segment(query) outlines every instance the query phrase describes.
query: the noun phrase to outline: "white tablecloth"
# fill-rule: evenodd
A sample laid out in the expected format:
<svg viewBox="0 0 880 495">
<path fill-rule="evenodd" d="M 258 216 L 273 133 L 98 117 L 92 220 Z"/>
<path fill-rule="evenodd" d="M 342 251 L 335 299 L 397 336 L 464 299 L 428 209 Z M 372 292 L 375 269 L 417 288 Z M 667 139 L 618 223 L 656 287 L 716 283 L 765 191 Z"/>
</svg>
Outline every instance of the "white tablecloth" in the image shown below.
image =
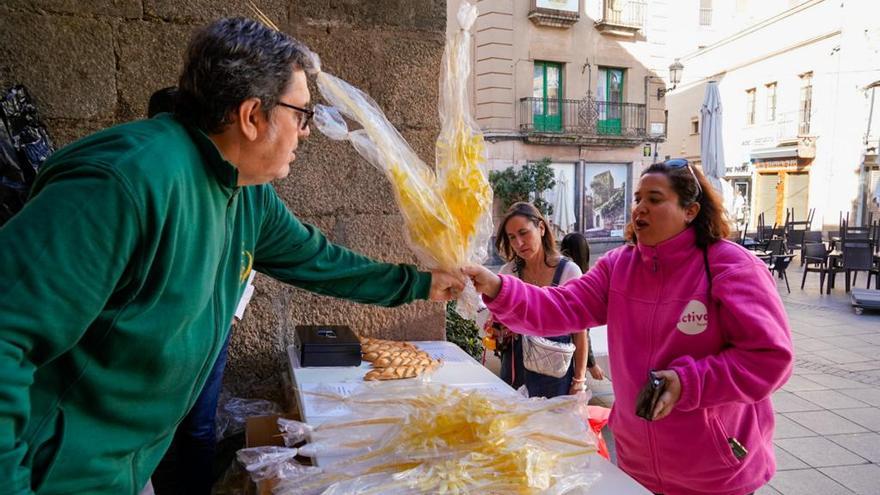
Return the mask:
<svg viewBox="0 0 880 495">
<path fill-rule="evenodd" d="M 296 390 L 296 395 L 303 421 L 313 425 L 344 417 L 349 412 L 341 406 L 333 408 L 322 407 L 314 397 L 305 392 L 329 388 L 343 395 L 363 383 L 363 377 L 370 368 L 369 363 L 364 362 L 359 367 L 321 367 L 301 368 L 294 348 L 292 345 L 288 350 L 291 373 Z M 469 389 L 491 389 L 503 393 L 517 393 L 493 373 L 481 365 L 454 344 L 443 341 L 413 342 L 434 357 L 444 359 L 444 364 L 430 376 L 431 382 Z M 590 494 L 603 495 L 649 495 L 650 493 L 609 461 L 598 455 L 592 455 L 591 466 L 602 475 L 590 489 Z M 315 458 L 316 465 L 325 465 L 332 463 L 337 459 L 327 457 L 323 458 Z"/>
</svg>

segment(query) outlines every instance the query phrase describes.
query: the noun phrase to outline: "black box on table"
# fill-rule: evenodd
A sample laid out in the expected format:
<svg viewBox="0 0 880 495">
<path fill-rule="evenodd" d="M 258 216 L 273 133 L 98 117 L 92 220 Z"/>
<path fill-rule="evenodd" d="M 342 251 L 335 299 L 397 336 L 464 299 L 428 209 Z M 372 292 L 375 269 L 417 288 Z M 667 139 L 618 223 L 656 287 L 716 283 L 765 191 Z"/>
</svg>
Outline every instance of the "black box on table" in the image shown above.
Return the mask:
<svg viewBox="0 0 880 495">
<path fill-rule="evenodd" d="M 300 325 L 295 327 L 295 344 L 301 367 L 337 366 L 359 366 L 361 362 L 361 348 L 360 341 L 350 327 L 343 325 Z"/>
</svg>

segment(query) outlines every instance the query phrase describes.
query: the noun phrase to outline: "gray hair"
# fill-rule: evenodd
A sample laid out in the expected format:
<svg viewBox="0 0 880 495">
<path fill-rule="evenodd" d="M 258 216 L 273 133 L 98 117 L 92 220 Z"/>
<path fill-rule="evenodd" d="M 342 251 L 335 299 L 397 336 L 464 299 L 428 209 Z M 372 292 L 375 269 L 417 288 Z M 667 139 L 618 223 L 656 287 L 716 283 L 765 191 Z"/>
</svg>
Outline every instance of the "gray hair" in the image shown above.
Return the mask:
<svg viewBox="0 0 880 495">
<path fill-rule="evenodd" d="M 288 35 L 249 18 L 238 17 L 219 19 L 195 33 L 188 46 L 180 79 L 175 114 L 182 121 L 209 133 L 219 133 L 232 121 L 231 117 L 244 100 L 251 98 L 259 98 L 266 116 L 274 108 L 290 81 L 292 67 L 310 72 L 316 69 L 316 57 L 305 45 Z"/>
</svg>

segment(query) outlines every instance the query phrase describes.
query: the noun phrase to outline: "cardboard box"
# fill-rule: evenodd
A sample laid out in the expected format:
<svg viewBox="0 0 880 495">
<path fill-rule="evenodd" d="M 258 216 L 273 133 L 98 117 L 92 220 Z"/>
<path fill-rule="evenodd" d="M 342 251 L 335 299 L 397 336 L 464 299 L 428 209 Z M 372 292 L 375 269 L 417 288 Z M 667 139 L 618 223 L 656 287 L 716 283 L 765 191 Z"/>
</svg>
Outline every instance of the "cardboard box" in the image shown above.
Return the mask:
<svg viewBox="0 0 880 495">
<path fill-rule="evenodd" d="M 256 416 L 247 418 L 246 422 L 245 437 L 245 444 L 247 448 L 265 446 L 284 446 L 283 438 L 277 424 L 278 417 L 300 421 L 300 416 L 295 413 L 287 413 L 289 414 L 278 415 Z M 277 480 L 264 480 L 256 483 L 249 479 L 245 488 L 245 493 L 249 495 L 272 495 L 272 490 L 277 484 Z"/>
</svg>

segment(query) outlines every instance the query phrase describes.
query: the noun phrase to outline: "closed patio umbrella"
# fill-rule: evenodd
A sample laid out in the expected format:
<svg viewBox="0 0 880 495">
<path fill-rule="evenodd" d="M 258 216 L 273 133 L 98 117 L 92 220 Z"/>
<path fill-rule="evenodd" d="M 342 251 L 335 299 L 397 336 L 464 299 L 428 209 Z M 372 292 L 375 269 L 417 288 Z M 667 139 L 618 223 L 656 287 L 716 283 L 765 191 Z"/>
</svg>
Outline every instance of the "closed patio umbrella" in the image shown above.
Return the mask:
<svg viewBox="0 0 880 495">
<path fill-rule="evenodd" d="M 710 81 L 707 85 L 703 104 L 701 108 L 701 159 L 702 169 L 710 182 L 724 199 L 725 206 L 730 210 L 732 206 L 731 202 L 733 198 L 732 189 L 722 178 L 726 173 L 722 137 L 722 107 L 720 95 L 716 81 Z"/>
<path fill-rule="evenodd" d="M 556 184 L 556 200 L 555 202 L 552 221 L 560 230 L 560 234 L 564 234 L 572 231 L 575 223 L 574 205 L 573 198 L 568 190 L 570 186 L 565 173 L 557 173 Z"/>
</svg>

